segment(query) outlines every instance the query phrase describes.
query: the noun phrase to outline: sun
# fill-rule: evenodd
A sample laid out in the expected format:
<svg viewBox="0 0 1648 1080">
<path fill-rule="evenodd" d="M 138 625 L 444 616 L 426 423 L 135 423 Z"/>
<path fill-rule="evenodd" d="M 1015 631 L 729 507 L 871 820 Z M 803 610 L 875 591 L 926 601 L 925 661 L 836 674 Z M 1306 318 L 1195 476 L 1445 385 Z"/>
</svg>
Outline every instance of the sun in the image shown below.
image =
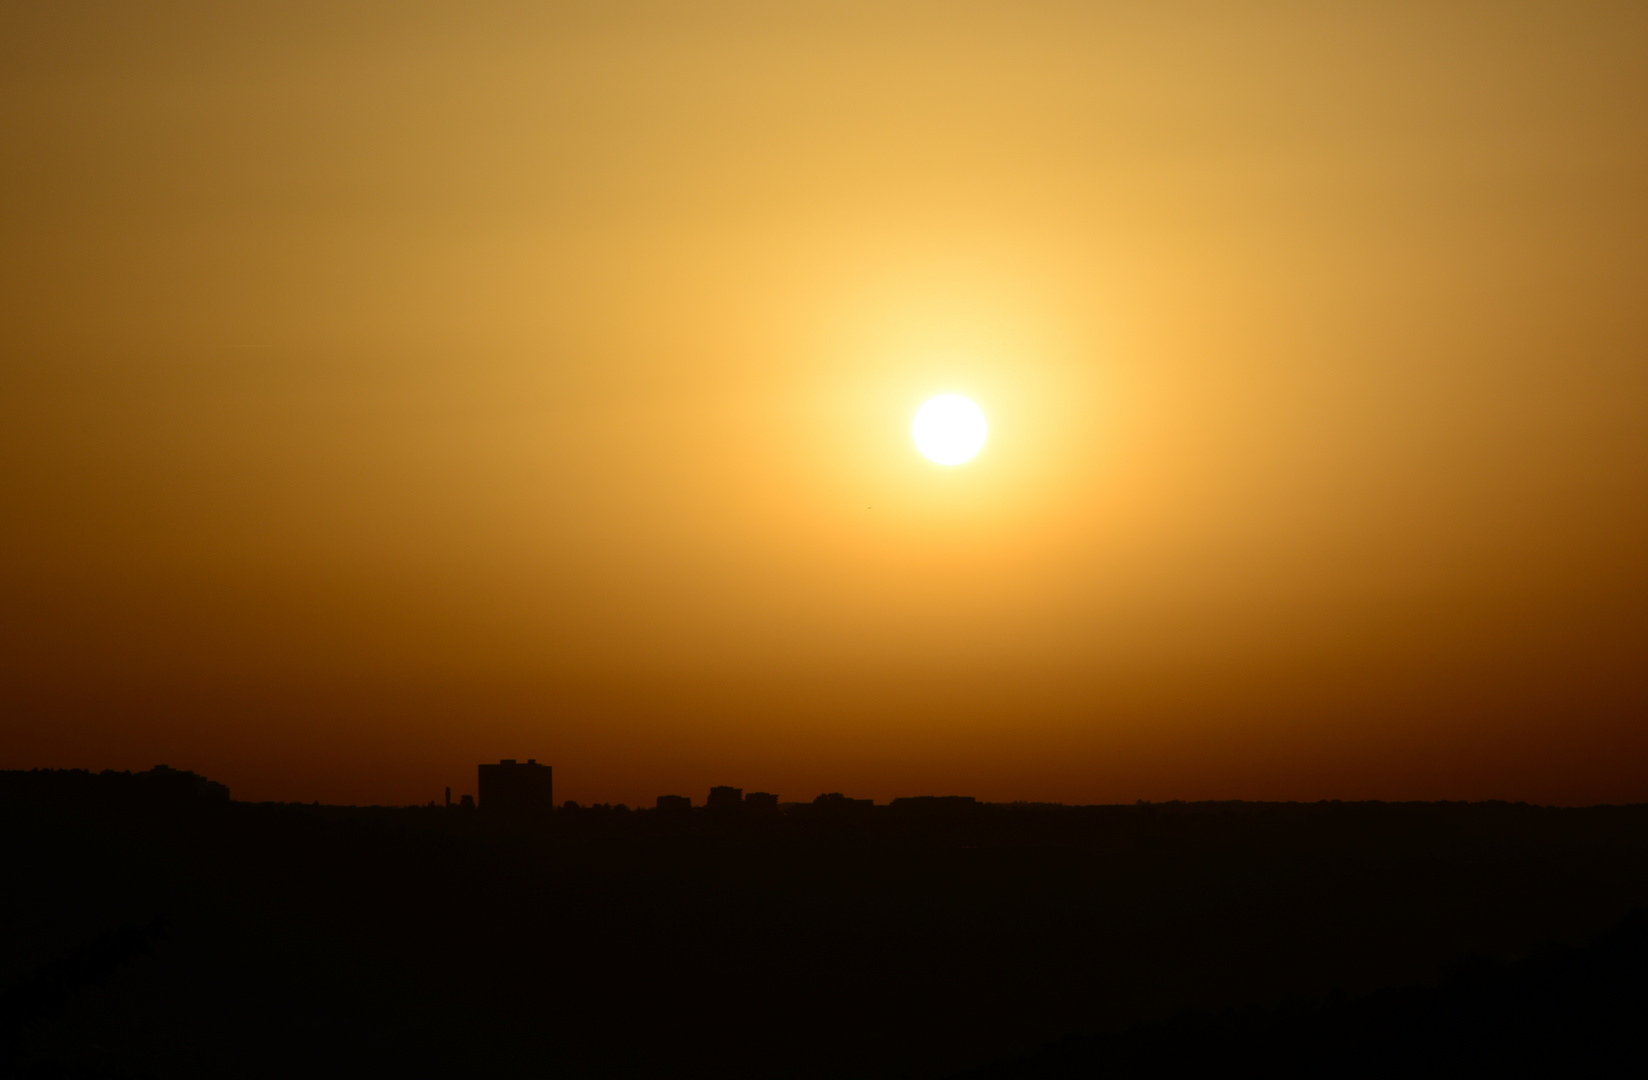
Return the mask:
<svg viewBox="0 0 1648 1080">
<path fill-rule="evenodd" d="M 982 410 L 968 398 L 954 394 L 945 394 L 927 401 L 918 411 L 914 419 L 912 432 L 915 443 L 922 454 L 935 463 L 948 466 L 959 465 L 975 457 L 986 442 L 988 425 Z"/>
</svg>

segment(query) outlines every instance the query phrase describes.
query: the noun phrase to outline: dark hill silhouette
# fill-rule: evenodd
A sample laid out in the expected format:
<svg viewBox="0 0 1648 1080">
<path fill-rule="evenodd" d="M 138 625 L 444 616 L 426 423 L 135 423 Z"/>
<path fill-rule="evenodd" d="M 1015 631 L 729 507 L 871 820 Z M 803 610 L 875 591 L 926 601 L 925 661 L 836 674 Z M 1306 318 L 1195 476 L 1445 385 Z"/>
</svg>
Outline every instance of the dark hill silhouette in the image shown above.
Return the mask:
<svg viewBox="0 0 1648 1080">
<path fill-rule="evenodd" d="M 1506 804 L 1182 804 L 1094 807 L 994 805 L 942 798 L 878 807 L 837 797 L 756 814 L 592 806 L 523 821 L 441 808 L 359 808 L 238 803 L 192 774 L 31 773 L 0 773 L 0 835 L 8 866 L 0 990 L 22 994 L 57 977 L 58 1006 L 14 1016 L 12 1069 L 35 1075 L 183 1076 L 418 1075 L 937 1077 L 1008 1061 L 1022 1071 L 1041 1047 L 1081 1054 L 1107 1038 L 1149 1045 L 1151 1026 L 1201 1009 L 1217 1038 L 1288 1038 L 1288 1016 L 1320 1032 L 1394 988 L 1436 986 L 1462 957 L 1514 963 L 1540 947 L 1591 943 L 1648 899 L 1648 807 L 1546 808 Z M 165 931 L 79 984 L 49 974 L 106 934 L 164 921 Z"/>
</svg>

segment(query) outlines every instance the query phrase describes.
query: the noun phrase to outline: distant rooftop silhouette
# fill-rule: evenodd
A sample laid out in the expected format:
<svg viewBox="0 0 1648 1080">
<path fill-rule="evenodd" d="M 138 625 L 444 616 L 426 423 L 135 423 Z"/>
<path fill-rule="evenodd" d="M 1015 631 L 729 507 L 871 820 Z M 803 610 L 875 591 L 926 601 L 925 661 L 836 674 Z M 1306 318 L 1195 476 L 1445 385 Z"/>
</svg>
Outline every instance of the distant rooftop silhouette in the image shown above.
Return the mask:
<svg viewBox="0 0 1648 1080">
<path fill-rule="evenodd" d="M 711 788 L 706 804 L 707 808 L 713 811 L 736 811 L 742 808 L 743 792 L 741 788 L 726 786 L 718 786 Z"/>
<path fill-rule="evenodd" d="M 513 759 L 503 759 L 497 765 L 485 764 L 478 766 L 478 800 L 481 811 L 490 815 L 518 817 L 547 816 L 553 808 L 553 771 L 551 766 L 541 765 L 531 758 L 524 765 Z"/>
</svg>

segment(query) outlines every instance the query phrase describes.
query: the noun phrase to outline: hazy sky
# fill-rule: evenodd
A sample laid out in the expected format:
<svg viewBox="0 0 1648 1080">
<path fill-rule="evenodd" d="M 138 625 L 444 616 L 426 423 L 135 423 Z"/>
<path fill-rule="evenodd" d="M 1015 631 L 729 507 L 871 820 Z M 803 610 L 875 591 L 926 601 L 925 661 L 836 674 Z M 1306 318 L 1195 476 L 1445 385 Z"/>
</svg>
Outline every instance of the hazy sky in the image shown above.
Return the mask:
<svg viewBox="0 0 1648 1080">
<path fill-rule="evenodd" d="M 728 783 L 796 798 L 936 793 L 1081 802 L 1184 798 L 1501 798 L 1572 802 L 1648 800 L 1648 8 L 1641 4 L 681 3 L 9 3 L 0 24 L 0 766 L 195 767 L 250 798 L 403 803 L 473 790 L 475 762 L 528 755 L 556 765 L 557 797 L 633 803 Z M 981 457 L 946 470 L 915 452 L 909 422 L 923 400 L 947 391 L 972 397 L 992 423 Z"/>
</svg>

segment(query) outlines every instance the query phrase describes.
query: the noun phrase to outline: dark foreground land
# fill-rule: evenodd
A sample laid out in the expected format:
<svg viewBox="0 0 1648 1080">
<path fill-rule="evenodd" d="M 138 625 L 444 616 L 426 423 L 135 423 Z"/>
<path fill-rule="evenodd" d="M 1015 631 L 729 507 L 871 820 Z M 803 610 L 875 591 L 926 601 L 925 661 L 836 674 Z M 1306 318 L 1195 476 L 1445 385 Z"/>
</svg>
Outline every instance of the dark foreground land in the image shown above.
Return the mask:
<svg viewBox="0 0 1648 1080">
<path fill-rule="evenodd" d="M 1187 804 L 1069 807 L 924 802 L 802 805 L 764 814 L 583 809 L 524 824 L 438 808 L 351 808 L 239 803 L 191 773 L 0 773 L 4 875 L 0 1068 L 25 1076 L 504 1076 L 939 1077 L 961 1073 L 993 1077 L 1172 1075 L 1183 1067 L 1275 1075 L 1467 1075 L 1521 1065 L 1552 1074 L 1601 1074 L 1608 1055 L 1637 1054 L 1648 1011 L 1643 920 L 1630 912 L 1648 903 L 1648 806 L 1552 809 L 1506 804 Z"/>
</svg>

